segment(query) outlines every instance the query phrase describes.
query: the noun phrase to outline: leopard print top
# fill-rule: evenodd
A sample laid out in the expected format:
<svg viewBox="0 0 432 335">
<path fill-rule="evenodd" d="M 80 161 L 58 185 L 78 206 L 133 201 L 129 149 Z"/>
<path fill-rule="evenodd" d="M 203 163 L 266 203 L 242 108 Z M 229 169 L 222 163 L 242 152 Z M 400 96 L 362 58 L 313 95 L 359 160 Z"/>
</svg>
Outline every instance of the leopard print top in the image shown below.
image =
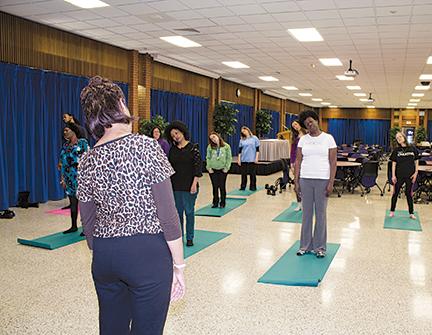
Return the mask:
<svg viewBox="0 0 432 335">
<path fill-rule="evenodd" d="M 93 236 L 105 238 L 128 236 L 139 234 L 155 234 L 163 232 L 157 214 L 157 210 L 152 194 L 151 185 L 162 182 L 175 173 L 159 144 L 154 140 L 142 135 L 131 134 L 95 147 L 84 155 L 79 162 L 78 173 L 78 183 L 77 198 L 83 202 L 94 201 L 96 208 L 96 221 Z"/>
</svg>

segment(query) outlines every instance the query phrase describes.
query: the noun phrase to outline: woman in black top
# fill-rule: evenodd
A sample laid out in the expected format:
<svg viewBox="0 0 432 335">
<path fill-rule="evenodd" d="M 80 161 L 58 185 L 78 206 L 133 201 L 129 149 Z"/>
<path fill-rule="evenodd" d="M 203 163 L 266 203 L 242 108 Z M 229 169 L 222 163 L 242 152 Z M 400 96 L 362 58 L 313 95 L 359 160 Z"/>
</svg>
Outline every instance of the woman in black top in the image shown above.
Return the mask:
<svg viewBox="0 0 432 335">
<path fill-rule="evenodd" d="M 171 178 L 174 194 L 175 203 L 180 219 L 181 227 L 184 235 L 184 213 L 186 216 L 186 232 L 187 246 L 193 246 L 195 218 L 195 203 L 197 198 L 199 186 L 198 183 L 198 178 L 202 176 L 202 159 L 197 145 L 189 142 L 190 138 L 189 132 L 186 125 L 180 121 L 174 121 L 165 129 L 165 136 L 172 145 L 168 155 L 169 161 L 174 169 L 175 173 Z"/>
<path fill-rule="evenodd" d="M 398 131 L 396 138 L 398 145 L 393 151 L 390 157 L 392 164 L 392 180 L 394 187 L 391 203 L 390 217 L 394 217 L 394 213 L 398 197 L 401 188 L 405 183 L 405 194 L 407 199 L 409 210 L 410 218 L 415 220 L 412 193 L 412 186 L 417 177 L 418 171 L 418 153 L 416 148 L 408 144 L 406 136 L 402 133 Z"/>
</svg>

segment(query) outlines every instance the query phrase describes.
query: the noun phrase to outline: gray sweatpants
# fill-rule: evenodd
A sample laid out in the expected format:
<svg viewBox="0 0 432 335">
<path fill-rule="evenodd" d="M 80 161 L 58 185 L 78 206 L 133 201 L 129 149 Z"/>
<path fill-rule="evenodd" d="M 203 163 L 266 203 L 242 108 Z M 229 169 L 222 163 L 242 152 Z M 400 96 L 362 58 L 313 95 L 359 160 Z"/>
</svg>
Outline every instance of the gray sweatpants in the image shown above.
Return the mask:
<svg viewBox="0 0 432 335">
<path fill-rule="evenodd" d="M 318 251 L 326 251 L 327 229 L 327 223 L 326 212 L 328 199 L 326 196 L 326 190 L 329 180 L 319 179 L 310 179 L 300 178 L 300 186 L 302 201 L 302 222 L 300 247 L 302 250 L 309 251 L 313 250 Z M 313 219 L 314 211 L 316 219 L 313 236 L 312 234 Z"/>
</svg>

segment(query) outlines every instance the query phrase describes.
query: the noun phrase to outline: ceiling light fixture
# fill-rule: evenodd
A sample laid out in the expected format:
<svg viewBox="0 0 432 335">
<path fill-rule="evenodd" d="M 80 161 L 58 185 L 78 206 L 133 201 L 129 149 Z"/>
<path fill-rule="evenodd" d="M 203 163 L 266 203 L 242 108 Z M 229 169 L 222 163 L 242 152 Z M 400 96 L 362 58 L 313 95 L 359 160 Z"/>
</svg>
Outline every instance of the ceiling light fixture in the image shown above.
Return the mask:
<svg viewBox="0 0 432 335">
<path fill-rule="evenodd" d="M 65 0 L 65 2 L 67 2 L 78 7 L 86 9 L 94 8 L 98 8 L 110 6 L 110 5 L 102 1 L 96 0 Z"/>
<path fill-rule="evenodd" d="M 347 89 L 352 90 L 361 90 L 361 87 L 359 86 L 346 86 Z"/>
<path fill-rule="evenodd" d="M 299 96 L 305 96 L 303 97 L 312 96 L 312 94 L 310 93 L 299 93 Z"/>
<path fill-rule="evenodd" d="M 327 106 L 331 105 L 331 103 L 327 102 L 321 102 L 321 104 Z"/>
<path fill-rule="evenodd" d="M 323 38 L 318 31 L 314 28 L 301 28 L 297 29 L 288 29 L 287 31 L 296 39 L 301 42 L 310 42 L 323 41 Z"/>
<path fill-rule="evenodd" d="M 184 48 L 197 47 L 201 47 L 201 45 L 185 37 L 181 36 L 167 36 L 165 37 L 160 37 L 160 39 L 165 41 L 176 46 Z"/>
<path fill-rule="evenodd" d="M 366 96 L 366 93 L 354 93 L 354 96 L 361 97 Z"/>
<path fill-rule="evenodd" d="M 376 107 L 372 105 L 368 105 L 367 108 L 369 109 L 373 109 Z"/>
<path fill-rule="evenodd" d="M 420 102 L 421 99 L 411 99 L 408 101 L 413 102 Z"/>
<path fill-rule="evenodd" d="M 314 98 L 310 99 L 313 101 L 320 102 L 324 100 L 320 98 L 319 98 Z"/>
<path fill-rule="evenodd" d="M 415 107 L 413 106 L 407 106 L 406 109 L 415 109 Z"/>
<path fill-rule="evenodd" d="M 336 75 L 336 77 L 338 80 L 345 81 L 351 81 L 355 79 L 352 77 L 348 77 L 344 75 Z"/>
<path fill-rule="evenodd" d="M 410 106 L 417 106 L 417 103 L 411 103 L 411 102 L 406 105 Z"/>
<path fill-rule="evenodd" d="M 283 86 L 282 88 L 286 90 L 295 91 L 293 90 L 298 90 L 298 88 L 294 86 Z"/>
<path fill-rule="evenodd" d="M 272 82 L 277 81 L 278 81 L 280 80 L 272 76 L 262 76 L 258 77 L 258 78 L 264 81 Z"/>
<path fill-rule="evenodd" d="M 415 86 L 415 90 L 429 90 L 430 86 L 429 86 L 417 85 L 419 86 Z"/>
<path fill-rule="evenodd" d="M 250 68 L 249 66 L 238 61 L 225 61 L 221 63 L 227 66 L 232 68 L 239 69 Z"/>
<path fill-rule="evenodd" d="M 343 65 L 339 58 L 320 58 L 319 61 L 325 66 L 341 66 Z"/>
<path fill-rule="evenodd" d="M 338 108 L 338 106 L 334 105 L 330 105 L 329 108 Z"/>
<path fill-rule="evenodd" d="M 432 56 L 429 56 L 427 60 L 427 64 L 432 64 Z"/>
<path fill-rule="evenodd" d="M 362 98 L 358 100 L 362 102 L 366 102 L 369 100 L 366 98 Z"/>
<path fill-rule="evenodd" d="M 432 74 L 424 74 L 420 75 L 419 79 L 422 80 L 432 80 Z"/>
<path fill-rule="evenodd" d="M 424 95 L 424 93 L 412 93 L 412 96 L 415 97 L 423 97 Z"/>
</svg>

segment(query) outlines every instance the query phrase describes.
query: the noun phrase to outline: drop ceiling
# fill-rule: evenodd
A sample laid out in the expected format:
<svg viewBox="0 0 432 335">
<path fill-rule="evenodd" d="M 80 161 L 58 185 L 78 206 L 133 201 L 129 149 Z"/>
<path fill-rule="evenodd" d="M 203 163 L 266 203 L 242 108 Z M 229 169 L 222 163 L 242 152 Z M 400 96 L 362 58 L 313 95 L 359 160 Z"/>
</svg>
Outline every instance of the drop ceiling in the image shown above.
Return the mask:
<svg viewBox="0 0 432 335">
<path fill-rule="evenodd" d="M 432 74 L 432 65 L 426 65 L 427 58 L 432 55 L 432 0 L 299 0 L 295 1 L 245 0 L 171 0 L 156 1 L 105 0 L 109 7 L 84 10 L 63 1 L 0 0 L 0 10 L 15 15 L 127 49 L 134 49 L 160 57 L 175 60 L 177 66 L 182 64 L 195 66 L 240 83 L 272 92 L 278 95 L 313 106 L 322 107 L 321 103 L 310 99 L 322 98 L 324 102 L 343 107 L 361 107 L 371 104 L 360 100 L 352 94 L 356 92 L 372 93 L 377 107 L 403 108 L 407 105 L 421 74 Z M 286 29 L 315 27 L 324 38 L 323 42 L 302 43 L 295 40 Z M 198 48 L 180 48 L 163 41 L 160 36 L 182 35 L 202 45 Z M 350 59 L 360 74 L 354 81 L 341 81 L 335 78 L 346 70 Z M 343 67 L 326 67 L 320 63 L 319 58 L 338 58 L 343 62 Z M 418 104 L 417 108 L 432 108 L 432 89 L 427 91 Z M 223 61 L 238 61 L 248 65 L 249 69 L 232 69 L 222 64 Z M 279 82 L 263 82 L 258 76 L 275 76 Z M 345 87 L 349 85 L 359 85 L 362 91 L 351 91 Z M 287 91 L 281 86 L 296 86 L 300 91 Z M 313 97 L 298 96 L 302 92 L 311 92 Z M 197 31 L 176 30 L 190 28 Z"/>
</svg>

